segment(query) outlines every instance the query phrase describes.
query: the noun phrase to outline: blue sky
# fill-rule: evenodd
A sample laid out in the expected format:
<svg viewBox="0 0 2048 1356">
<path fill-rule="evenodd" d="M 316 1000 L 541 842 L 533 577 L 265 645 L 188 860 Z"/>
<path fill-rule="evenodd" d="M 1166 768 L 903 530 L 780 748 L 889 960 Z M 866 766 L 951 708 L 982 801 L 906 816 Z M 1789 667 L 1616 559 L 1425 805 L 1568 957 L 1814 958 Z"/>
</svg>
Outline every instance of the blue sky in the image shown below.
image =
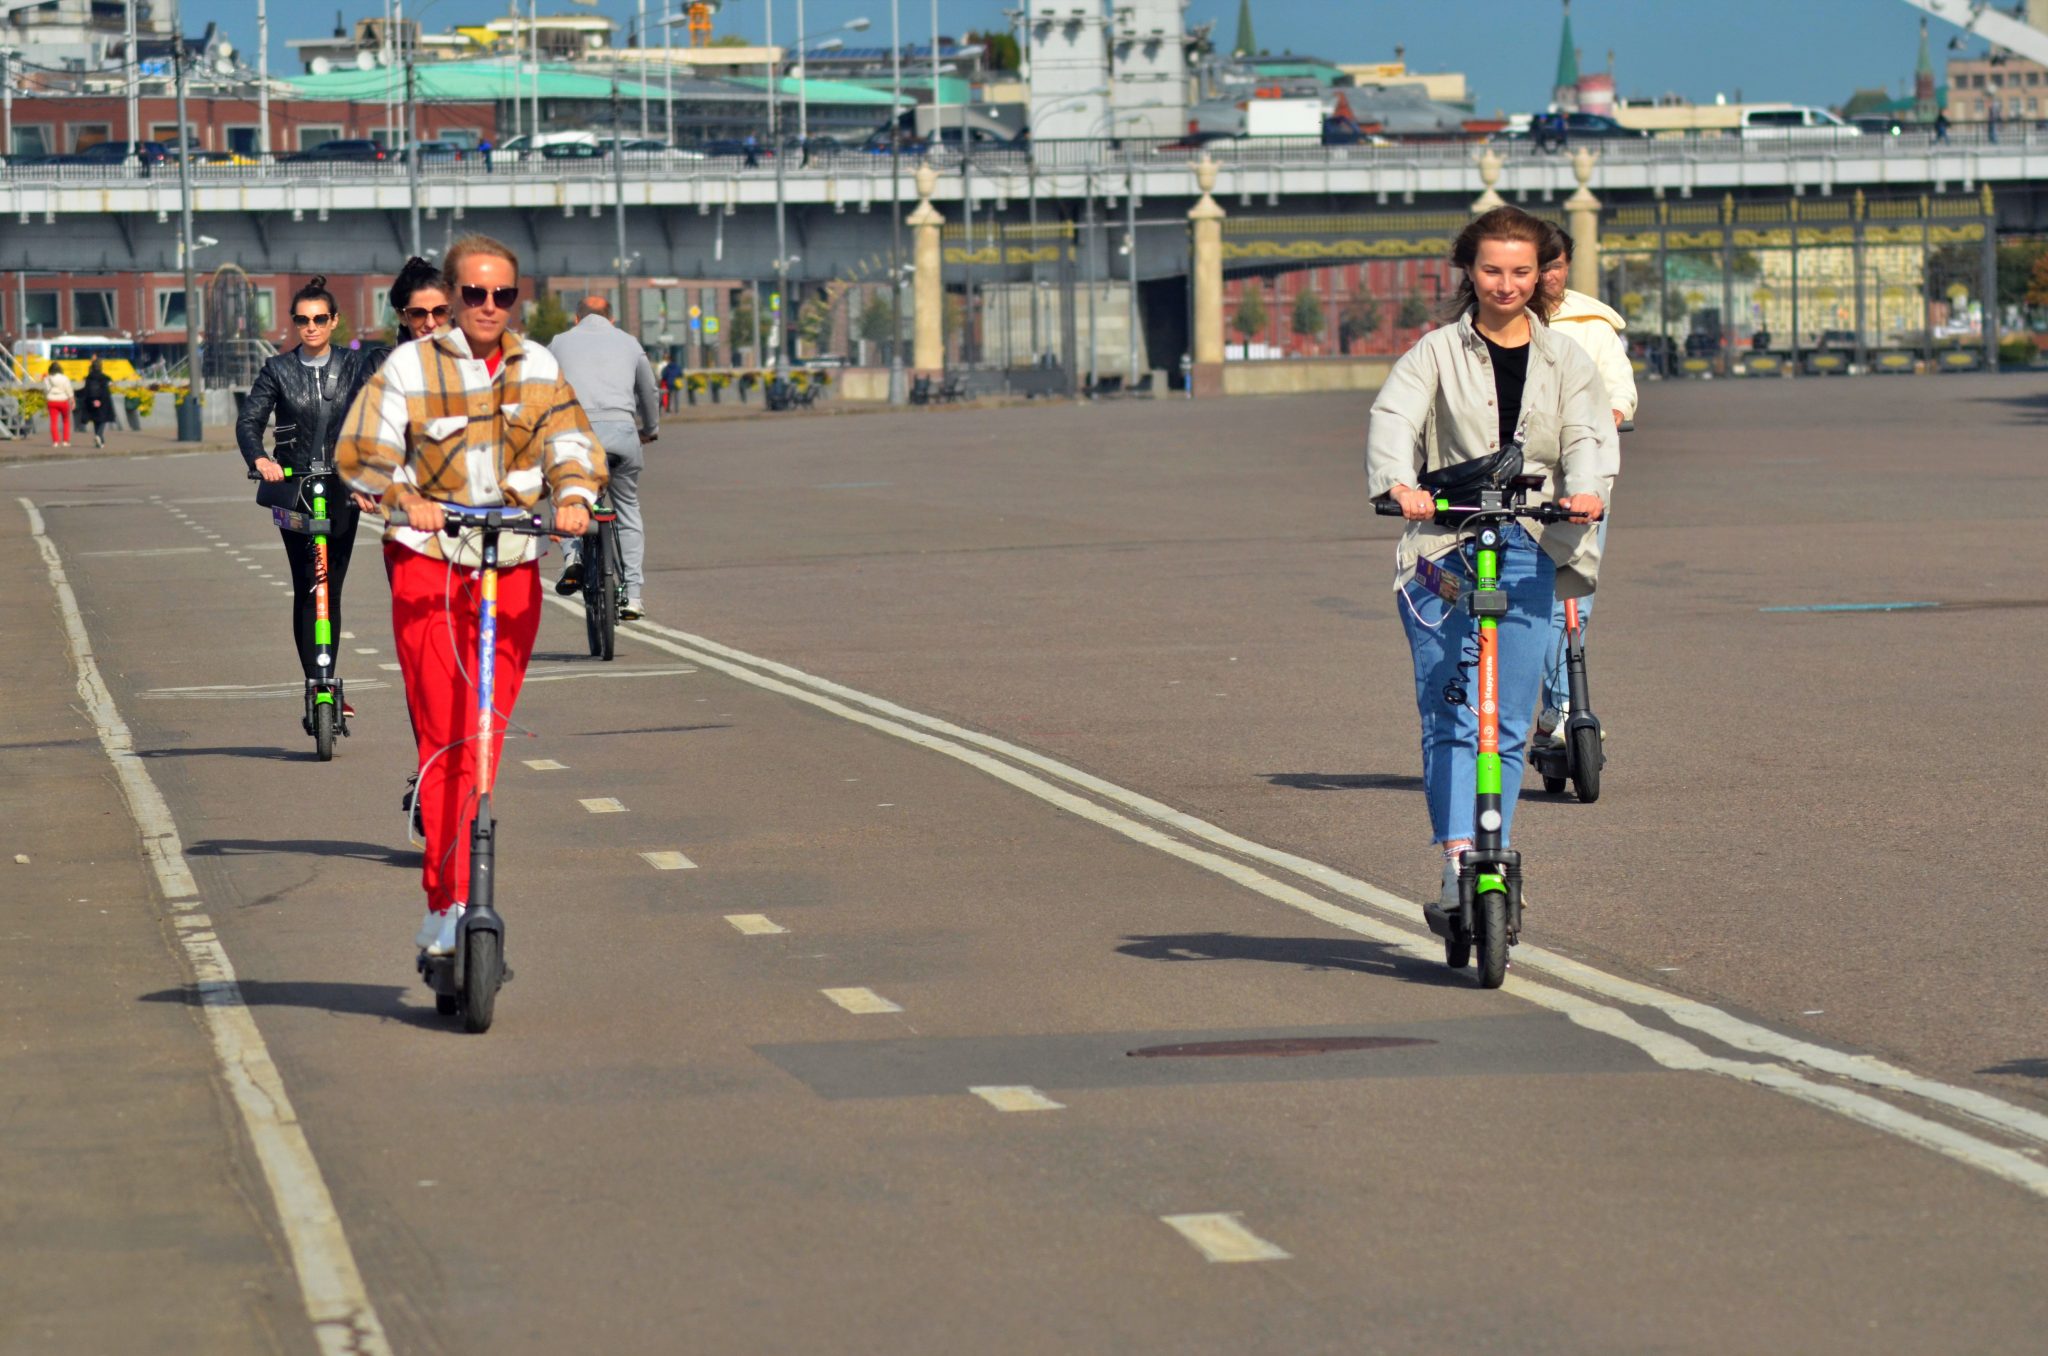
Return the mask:
<svg viewBox="0 0 2048 1356">
<path fill-rule="evenodd" d="M 1602 67 L 1613 48 L 1623 94 L 1675 93 L 1704 101 L 1716 95 L 1839 105 L 1857 88 L 1882 84 L 1896 91 L 1911 75 L 1917 46 L 1918 11 L 1899 0 L 1574 0 L 1572 24 L 1587 68 Z M 1405 45 L 1411 69 L 1466 71 L 1482 110 L 1526 111 L 1546 99 L 1558 52 L 1561 8 L 1556 0 L 1252 0 L 1260 46 L 1357 61 L 1391 59 L 1395 44 Z M 381 0 L 270 0 L 273 70 L 297 71 L 283 40 L 325 33 L 337 8 L 348 21 L 384 12 Z M 891 0 L 804 0 L 808 30 L 814 35 L 859 15 L 872 20 L 868 39 L 886 44 Z M 194 31 L 209 20 L 220 23 L 240 49 L 254 50 L 254 0 L 184 0 L 188 26 Z M 407 8 L 435 30 L 504 14 L 509 0 L 430 0 Z M 1002 25 L 1002 10 L 1021 0 L 939 0 L 942 32 Z M 767 0 L 727 0 L 718 29 L 758 37 L 764 29 Z M 1190 22 L 1215 19 L 1224 44 L 1234 37 L 1238 0 L 1192 0 Z M 541 0 L 541 13 L 602 13 L 626 20 L 638 12 L 637 0 L 600 0 L 595 7 Z M 905 40 L 921 40 L 931 33 L 932 0 L 898 0 Z M 793 38 L 798 0 L 774 0 L 778 36 Z M 1934 45 L 1938 71 L 1950 33 L 1935 25 Z M 665 0 L 646 0 L 649 16 L 659 16 Z"/>
</svg>

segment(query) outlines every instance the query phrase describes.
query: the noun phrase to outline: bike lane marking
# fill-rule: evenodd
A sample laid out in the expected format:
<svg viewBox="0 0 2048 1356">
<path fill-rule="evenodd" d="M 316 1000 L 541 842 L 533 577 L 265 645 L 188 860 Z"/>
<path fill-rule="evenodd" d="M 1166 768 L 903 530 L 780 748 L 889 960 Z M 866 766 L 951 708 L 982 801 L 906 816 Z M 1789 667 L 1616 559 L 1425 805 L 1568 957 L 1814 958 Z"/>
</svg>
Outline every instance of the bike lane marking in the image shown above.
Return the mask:
<svg viewBox="0 0 2048 1356">
<path fill-rule="evenodd" d="M 726 921 L 737 931 L 746 936 L 755 936 L 785 934 L 789 930 L 761 914 L 735 914 L 724 916 Z"/>
<path fill-rule="evenodd" d="M 654 869 L 666 871 L 696 869 L 696 864 L 680 851 L 643 851 L 639 855 Z"/>
<path fill-rule="evenodd" d="M 866 1015 L 903 1012 L 901 1006 L 865 987 L 823 988 L 820 992 L 832 1002 L 850 1013 Z"/>
<path fill-rule="evenodd" d="M 365 1287 L 322 1173 L 263 1038 L 243 998 L 233 966 L 203 912 L 176 824 L 101 674 L 69 578 L 36 504 L 20 498 L 61 612 L 81 696 L 113 768 L 159 886 L 173 913 L 174 932 L 193 974 L 201 1012 L 225 1084 L 268 1186 L 318 1347 L 331 1356 L 391 1356 L 391 1349 Z"/>
<path fill-rule="evenodd" d="M 2021 1137 L 2048 1144 L 2048 1117 L 1981 1093 L 1917 1075 L 1871 1056 L 1832 1050 L 1525 943 L 1518 950 L 1508 992 L 1586 1028 L 1630 1043 L 1668 1069 L 1719 1074 L 1808 1103 L 1934 1151 L 2048 1199 L 2048 1163 L 1860 1091 L 1814 1080 L 1801 1070 L 1927 1101 Z M 1320 863 L 1253 842 L 1191 815 L 1022 747 L 945 722 L 788 666 L 644 620 L 621 628 L 624 633 L 663 651 L 961 761 L 1039 798 L 1330 924 L 1429 960 L 1441 957 L 1441 942 L 1408 923 L 1420 906 Z M 1369 907 L 1370 915 L 1339 905 L 1166 832 L 1167 828 L 1276 867 Z M 1765 1057 L 1765 1063 L 1714 1055 L 1685 1038 L 1644 1024 L 1612 1003 L 1644 1007 L 1734 1048 Z M 1038 771 L 1137 812 L 1143 821 L 1054 784 Z M 1531 970 L 1574 987 L 1579 993 L 1522 978 Z M 566 610 L 580 611 L 580 604 L 555 599 Z"/>
<path fill-rule="evenodd" d="M 1008 1112 L 1046 1111 L 1064 1109 L 1064 1104 L 1055 1101 L 1034 1087 L 1022 1085 L 1006 1086 L 971 1086 L 968 1091 L 999 1111 Z"/>
</svg>

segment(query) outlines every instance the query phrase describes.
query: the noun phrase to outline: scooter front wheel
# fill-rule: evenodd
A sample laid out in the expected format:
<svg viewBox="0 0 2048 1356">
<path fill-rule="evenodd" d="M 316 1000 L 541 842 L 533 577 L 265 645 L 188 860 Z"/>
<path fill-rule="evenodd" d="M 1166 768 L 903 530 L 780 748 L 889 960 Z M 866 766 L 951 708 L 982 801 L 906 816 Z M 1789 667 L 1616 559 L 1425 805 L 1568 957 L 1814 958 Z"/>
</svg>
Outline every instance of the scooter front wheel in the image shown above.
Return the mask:
<svg viewBox="0 0 2048 1356">
<path fill-rule="evenodd" d="M 1481 988 L 1497 989 L 1503 984 L 1508 964 L 1508 896 L 1503 892 L 1489 890 L 1477 896 L 1473 909 L 1474 939 L 1478 955 L 1478 981 Z"/>
<path fill-rule="evenodd" d="M 322 762 L 331 761 L 335 750 L 337 711 L 334 703 L 323 701 L 315 704 L 313 718 L 317 759 Z"/>
<path fill-rule="evenodd" d="M 497 932 L 473 928 L 466 935 L 462 991 L 460 998 L 465 1028 L 468 1032 L 480 1034 L 489 1030 L 494 1018 L 495 999 L 503 979 L 502 938 Z"/>
<path fill-rule="evenodd" d="M 1601 766 L 1604 760 L 1601 732 L 1597 726 L 1582 726 L 1570 733 L 1572 777 L 1577 798 L 1582 803 L 1592 804 L 1599 798 Z"/>
</svg>

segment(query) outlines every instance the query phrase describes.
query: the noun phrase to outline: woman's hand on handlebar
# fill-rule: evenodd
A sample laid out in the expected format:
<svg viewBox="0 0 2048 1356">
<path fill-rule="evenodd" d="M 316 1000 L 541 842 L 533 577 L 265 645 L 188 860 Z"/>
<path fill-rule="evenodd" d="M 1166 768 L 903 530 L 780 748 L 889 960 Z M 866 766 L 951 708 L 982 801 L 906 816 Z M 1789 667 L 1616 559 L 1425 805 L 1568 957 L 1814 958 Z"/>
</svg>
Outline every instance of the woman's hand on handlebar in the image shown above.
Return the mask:
<svg viewBox="0 0 2048 1356">
<path fill-rule="evenodd" d="M 1598 494 L 1586 493 L 1562 497 L 1556 502 L 1570 513 L 1570 521 L 1577 523 L 1592 523 L 1604 516 L 1604 503 Z"/>
<path fill-rule="evenodd" d="M 351 493 L 351 500 L 358 509 L 364 512 L 376 512 L 379 507 L 379 501 L 374 497 L 358 491 Z"/>
<path fill-rule="evenodd" d="M 555 506 L 553 535 L 559 538 L 583 536 L 589 525 L 588 508 L 582 503 L 562 503 Z"/>
<path fill-rule="evenodd" d="M 396 507 L 404 513 L 408 526 L 415 530 L 431 534 L 441 532 L 445 520 L 442 507 L 437 503 L 409 491 L 405 491 L 400 494 Z"/>
<path fill-rule="evenodd" d="M 1404 519 L 1411 521 L 1427 521 L 1434 518 L 1436 511 L 1435 497 L 1429 491 L 1403 485 L 1397 485 L 1388 492 L 1388 497 L 1400 507 Z"/>
<path fill-rule="evenodd" d="M 254 462 L 254 468 L 261 479 L 267 482 L 276 482 L 285 478 L 284 470 L 276 460 L 268 457 L 258 457 Z"/>
</svg>

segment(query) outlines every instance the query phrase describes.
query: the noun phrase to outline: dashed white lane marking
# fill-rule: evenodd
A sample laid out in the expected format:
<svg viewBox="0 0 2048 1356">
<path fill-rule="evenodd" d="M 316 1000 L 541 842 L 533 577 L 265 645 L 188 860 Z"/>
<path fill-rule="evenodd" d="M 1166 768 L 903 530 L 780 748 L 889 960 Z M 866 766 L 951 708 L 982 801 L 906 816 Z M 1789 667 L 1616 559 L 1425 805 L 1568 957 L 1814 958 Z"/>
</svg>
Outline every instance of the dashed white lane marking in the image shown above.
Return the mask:
<svg viewBox="0 0 2048 1356">
<path fill-rule="evenodd" d="M 378 649 L 371 647 L 354 647 L 353 652 L 358 655 L 370 656 L 379 653 Z"/>
<path fill-rule="evenodd" d="M 400 672 L 402 669 L 402 665 L 390 662 L 378 663 L 378 668 L 383 671 L 392 672 Z"/>
<path fill-rule="evenodd" d="M 352 640 L 357 638 L 355 633 L 348 631 L 341 631 L 340 638 L 346 640 Z"/>
<path fill-rule="evenodd" d="M 680 851 L 666 850 L 668 851 L 647 851 L 639 854 L 649 865 L 658 870 L 668 871 L 696 869 L 696 864 Z"/>
<path fill-rule="evenodd" d="M 971 1086 L 969 1091 L 999 1111 L 1008 1112 L 1046 1111 L 1064 1109 L 1064 1104 L 1053 1100 L 1035 1088 L 1028 1086 L 991 1086 Z"/>
<path fill-rule="evenodd" d="M 1818 1045 L 1524 942 L 1506 992 L 1637 1047 L 1666 1068 L 1719 1074 L 1838 1114 L 2048 1197 L 2048 1164 L 1852 1087 L 1833 1086 L 1810 1075 L 1918 1099 L 2041 1145 L 2048 1145 L 2048 1116 L 1971 1089 L 1947 1084 L 1867 1055 Z M 1062 809 L 1338 927 L 1422 960 L 1439 961 L 1442 943 L 1413 925 L 1417 904 L 1319 862 L 1255 842 L 1141 794 L 999 738 L 982 734 L 706 638 L 643 620 L 623 626 L 624 633 L 669 654 L 953 758 Z M 1641 1007 L 1735 1049 L 1766 1057 L 1763 1063 L 1714 1055 L 1684 1037 L 1646 1025 L 1616 1004 Z M 1369 914 L 1339 905 L 1268 875 L 1237 858 L 1264 863 L 1368 908 Z M 1531 981 L 1532 972 L 1572 986 L 1575 992 Z M 1166 830 L 1224 849 L 1233 857 L 1206 850 Z M 1126 815 L 1077 793 L 1079 790 L 1133 812 Z M 564 610 L 581 614 L 581 602 L 553 598 Z"/>
<path fill-rule="evenodd" d="M 567 770 L 565 765 L 553 759 L 533 759 L 524 761 L 524 766 L 534 771 L 544 771 Z"/>
<path fill-rule="evenodd" d="M 693 674 L 699 671 L 694 668 L 677 667 L 641 670 L 609 668 L 534 675 L 530 673 L 524 681 L 528 684 L 550 682 L 574 681 L 590 679 L 627 679 L 654 678 Z"/>
<path fill-rule="evenodd" d="M 725 921 L 742 934 L 752 936 L 783 934 L 789 931 L 761 914 L 735 914 L 725 916 Z"/>
<path fill-rule="evenodd" d="M 900 1005 L 882 997 L 867 987 L 846 987 L 842 988 L 828 988 L 821 990 L 824 996 L 847 1012 L 861 1015 L 903 1012 Z"/>
<path fill-rule="evenodd" d="M 35 504 L 20 499 L 59 603 L 79 686 L 141 835 L 144 852 L 173 913 L 195 921 L 177 928 L 178 941 L 194 975 L 201 1013 L 226 1085 L 269 1188 L 319 1350 L 330 1355 L 390 1356 L 391 1349 L 367 1293 L 331 1196 L 274 1061 L 248 1009 L 224 946 L 210 929 L 198 925 L 200 903 L 176 824 L 103 680 L 64 567 Z"/>
<path fill-rule="evenodd" d="M 1177 1231 L 1211 1263 L 1230 1263 L 1287 1260 L 1291 1254 L 1248 1230 L 1234 1213 L 1195 1213 L 1161 1216 L 1162 1221 Z"/>
<path fill-rule="evenodd" d="M 142 690 L 138 695 L 145 700 L 167 700 L 174 699 L 197 700 L 271 699 L 302 696 L 303 680 L 280 683 L 249 685 L 213 685 L 190 687 L 173 687 Z M 385 681 L 372 679 L 350 680 L 356 690 L 382 690 L 391 687 Z"/>
<path fill-rule="evenodd" d="M 591 814 L 623 813 L 627 809 L 616 798 L 603 797 L 582 799 L 578 802 Z"/>
<path fill-rule="evenodd" d="M 83 552 L 76 553 L 82 558 L 125 557 L 153 557 L 195 554 L 206 554 L 210 548 L 202 546 L 180 548 L 114 549 Z"/>
</svg>

